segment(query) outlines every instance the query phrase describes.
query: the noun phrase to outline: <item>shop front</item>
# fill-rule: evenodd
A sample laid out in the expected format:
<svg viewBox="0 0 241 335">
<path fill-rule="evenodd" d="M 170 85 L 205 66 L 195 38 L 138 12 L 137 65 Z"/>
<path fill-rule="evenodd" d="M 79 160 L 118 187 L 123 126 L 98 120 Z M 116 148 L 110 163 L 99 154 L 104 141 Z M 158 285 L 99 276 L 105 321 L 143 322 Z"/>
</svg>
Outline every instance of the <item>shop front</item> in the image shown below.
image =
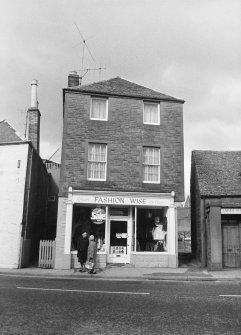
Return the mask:
<svg viewBox="0 0 241 335">
<path fill-rule="evenodd" d="M 216 199 L 206 200 L 206 218 L 205 216 L 207 230 L 206 235 L 207 239 L 203 241 L 204 245 L 207 243 L 207 266 L 210 271 L 221 270 L 224 268 L 241 268 L 241 213 L 240 201 L 238 198 L 233 199 L 231 198 L 223 198 L 221 199 Z M 233 207 L 237 205 L 240 207 Z"/>
<path fill-rule="evenodd" d="M 71 260 L 71 267 L 75 268 L 79 267 L 77 256 L 77 239 L 80 234 L 86 231 L 88 235 L 94 235 L 97 245 L 97 267 L 105 268 L 107 264 L 112 263 L 132 264 L 137 267 L 178 267 L 177 240 L 177 231 L 176 208 L 174 201 L 174 192 L 168 194 L 156 193 L 146 193 L 106 192 L 75 190 L 69 187 L 65 225 L 65 243 L 64 250 L 65 254 L 70 254 Z"/>
<path fill-rule="evenodd" d="M 221 214 L 222 236 L 222 247 L 223 263 L 223 267 L 230 268 L 241 268 L 241 208 L 221 208 Z"/>
</svg>

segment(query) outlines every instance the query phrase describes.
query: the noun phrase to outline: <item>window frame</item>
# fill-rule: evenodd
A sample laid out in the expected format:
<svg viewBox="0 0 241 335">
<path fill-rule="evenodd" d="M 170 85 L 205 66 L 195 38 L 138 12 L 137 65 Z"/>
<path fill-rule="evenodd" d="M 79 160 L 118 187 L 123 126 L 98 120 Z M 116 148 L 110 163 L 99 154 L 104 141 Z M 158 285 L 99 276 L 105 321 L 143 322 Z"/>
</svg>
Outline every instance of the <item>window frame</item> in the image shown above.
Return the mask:
<svg viewBox="0 0 241 335">
<path fill-rule="evenodd" d="M 90 120 L 103 121 L 108 121 L 108 98 L 104 97 L 93 96 L 92 98 L 91 96 L 90 111 Z M 105 118 L 101 119 L 103 118 L 98 118 L 92 117 L 93 104 L 93 100 L 101 100 L 105 101 L 106 105 L 106 113 Z"/>
<path fill-rule="evenodd" d="M 160 184 L 160 175 L 161 175 L 160 171 L 161 163 L 161 158 L 160 147 L 148 146 L 143 146 L 142 151 L 142 183 L 149 184 Z M 159 164 L 145 164 L 144 161 L 144 148 L 153 149 L 158 149 L 158 156 Z M 144 180 L 144 166 L 158 166 L 158 181 L 148 181 Z"/>
<path fill-rule="evenodd" d="M 87 180 L 90 181 L 106 181 L 107 179 L 107 170 L 108 152 L 108 148 L 107 143 L 91 142 L 89 142 L 87 146 Z M 89 159 L 89 149 L 90 145 L 105 145 L 106 151 L 106 153 L 105 162 L 91 161 Z M 103 179 L 99 178 L 90 178 L 88 177 L 89 165 L 90 162 L 99 163 L 105 163 L 105 175 Z"/>
<path fill-rule="evenodd" d="M 160 104 L 159 102 L 147 101 L 143 101 L 143 124 L 156 125 L 160 125 Z M 145 119 L 145 105 L 148 105 L 146 104 L 151 105 L 155 105 L 157 106 L 158 120 L 156 123 L 150 122 L 146 122 Z"/>
</svg>

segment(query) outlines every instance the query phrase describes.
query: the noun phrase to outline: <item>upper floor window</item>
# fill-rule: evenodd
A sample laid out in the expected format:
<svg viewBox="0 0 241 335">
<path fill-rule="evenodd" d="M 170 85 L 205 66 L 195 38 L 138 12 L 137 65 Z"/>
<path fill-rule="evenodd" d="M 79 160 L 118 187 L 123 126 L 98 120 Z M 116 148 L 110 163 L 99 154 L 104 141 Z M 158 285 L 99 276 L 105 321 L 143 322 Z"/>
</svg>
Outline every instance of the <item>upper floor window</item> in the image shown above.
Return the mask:
<svg viewBox="0 0 241 335">
<path fill-rule="evenodd" d="M 150 147 L 144 147 L 143 150 L 143 182 L 146 183 L 160 183 L 160 148 Z"/>
<path fill-rule="evenodd" d="M 87 179 L 90 180 L 100 180 L 104 181 L 106 180 L 106 176 L 107 156 L 107 145 L 105 144 L 93 143 L 89 143 L 88 150 L 88 158 Z"/>
<path fill-rule="evenodd" d="M 91 100 L 90 119 L 95 120 L 107 121 L 108 119 L 108 100 L 104 98 L 93 97 Z"/>
<path fill-rule="evenodd" d="M 143 112 L 143 122 L 144 124 L 148 124 L 159 125 L 160 123 L 160 105 L 159 103 L 145 102 L 144 101 Z"/>
</svg>

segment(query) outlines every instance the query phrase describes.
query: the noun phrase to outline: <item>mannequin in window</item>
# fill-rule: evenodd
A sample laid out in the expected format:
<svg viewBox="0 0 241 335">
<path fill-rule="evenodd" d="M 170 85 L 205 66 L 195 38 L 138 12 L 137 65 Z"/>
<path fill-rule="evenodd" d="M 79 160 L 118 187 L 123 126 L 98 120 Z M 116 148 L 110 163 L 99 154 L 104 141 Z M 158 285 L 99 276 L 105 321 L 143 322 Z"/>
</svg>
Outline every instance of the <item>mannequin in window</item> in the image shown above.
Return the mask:
<svg viewBox="0 0 241 335">
<path fill-rule="evenodd" d="M 166 238 L 167 232 L 163 230 L 163 224 L 161 223 L 162 224 L 155 225 L 152 230 L 152 233 L 153 239 L 156 243 L 154 250 L 155 251 L 165 251 L 166 242 Z"/>
<path fill-rule="evenodd" d="M 166 234 L 166 231 L 163 230 L 163 224 L 159 224 L 161 225 L 154 226 L 152 230 L 152 232 L 153 240 L 157 241 L 158 240 L 163 240 L 164 242 Z"/>
</svg>

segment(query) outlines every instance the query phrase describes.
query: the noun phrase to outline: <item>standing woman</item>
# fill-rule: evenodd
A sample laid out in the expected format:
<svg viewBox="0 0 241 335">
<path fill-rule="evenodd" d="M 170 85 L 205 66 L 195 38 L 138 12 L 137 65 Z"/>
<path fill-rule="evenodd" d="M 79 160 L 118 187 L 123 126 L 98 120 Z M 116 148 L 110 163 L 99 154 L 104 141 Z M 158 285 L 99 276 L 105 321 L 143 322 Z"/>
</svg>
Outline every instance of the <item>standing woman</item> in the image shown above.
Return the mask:
<svg viewBox="0 0 241 335">
<path fill-rule="evenodd" d="M 81 266 L 80 272 L 85 272 L 85 264 L 87 259 L 87 255 L 89 242 L 87 237 L 87 233 L 85 232 L 81 234 L 83 235 L 79 237 L 77 241 L 77 251 L 78 249 L 77 256 Z"/>
<path fill-rule="evenodd" d="M 90 235 L 89 240 L 88 252 L 87 257 L 87 261 L 94 263 L 93 268 L 88 271 L 88 273 L 92 274 L 96 274 L 95 270 L 94 270 L 96 263 L 97 247 L 95 240 L 93 235 Z"/>
</svg>

